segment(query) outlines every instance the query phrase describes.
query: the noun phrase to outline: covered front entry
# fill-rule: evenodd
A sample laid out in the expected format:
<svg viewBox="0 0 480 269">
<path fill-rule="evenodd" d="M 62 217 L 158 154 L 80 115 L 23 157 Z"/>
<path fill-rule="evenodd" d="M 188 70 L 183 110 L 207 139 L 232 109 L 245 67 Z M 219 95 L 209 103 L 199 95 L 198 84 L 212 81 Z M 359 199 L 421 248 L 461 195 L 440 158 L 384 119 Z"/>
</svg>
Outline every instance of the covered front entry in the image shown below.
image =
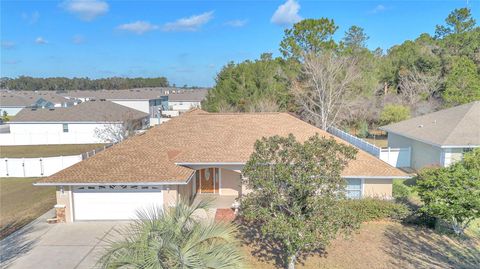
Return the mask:
<svg viewBox="0 0 480 269">
<path fill-rule="evenodd" d="M 196 177 L 196 182 L 197 192 L 202 193 L 218 193 L 219 191 L 220 179 L 220 173 L 218 168 L 207 168 L 203 169 L 197 170 Z"/>
<path fill-rule="evenodd" d="M 110 186 L 89 186 L 75 187 L 73 190 L 73 202 L 74 220 L 128 220 L 137 218 L 137 210 L 156 208 L 162 209 L 163 205 L 163 194 L 161 186 L 130 186 L 112 185 Z"/>
</svg>

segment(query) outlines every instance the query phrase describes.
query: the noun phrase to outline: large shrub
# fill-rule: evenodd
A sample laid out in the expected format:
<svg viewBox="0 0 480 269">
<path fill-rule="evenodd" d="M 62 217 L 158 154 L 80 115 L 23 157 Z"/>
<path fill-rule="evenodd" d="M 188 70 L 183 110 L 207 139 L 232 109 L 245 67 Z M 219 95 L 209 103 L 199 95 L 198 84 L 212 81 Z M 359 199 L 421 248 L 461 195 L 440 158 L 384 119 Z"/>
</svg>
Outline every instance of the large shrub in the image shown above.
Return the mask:
<svg viewBox="0 0 480 269">
<path fill-rule="evenodd" d="M 401 105 L 387 104 L 383 109 L 380 116 L 380 122 L 382 125 L 386 125 L 392 123 L 394 123 L 408 119 L 411 115 L 410 109 L 408 107 Z"/>
<path fill-rule="evenodd" d="M 344 206 L 345 204 L 347 210 L 352 211 L 361 222 L 383 219 L 389 219 L 402 220 L 411 214 L 410 209 L 405 205 L 394 201 L 378 199 L 374 198 L 367 198 L 363 199 L 353 200 L 348 200 L 344 201 Z"/>
<path fill-rule="evenodd" d="M 465 155 L 463 160 L 445 168 L 429 168 L 420 172 L 416 180 L 417 185 L 416 189 L 424 205 L 422 206 L 421 211 L 449 223 L 456 234 L 461 234 L 471 221 L 480 217 L 480 149 L 477 149 Z"/>
<path fill-rule="evenodd" d="M 403 180 L 394 180 L 393 183 L 393 197 L 398 199 L 407 198 L 411 195 L 411 187 L 405 185 Z"/>
</svg>

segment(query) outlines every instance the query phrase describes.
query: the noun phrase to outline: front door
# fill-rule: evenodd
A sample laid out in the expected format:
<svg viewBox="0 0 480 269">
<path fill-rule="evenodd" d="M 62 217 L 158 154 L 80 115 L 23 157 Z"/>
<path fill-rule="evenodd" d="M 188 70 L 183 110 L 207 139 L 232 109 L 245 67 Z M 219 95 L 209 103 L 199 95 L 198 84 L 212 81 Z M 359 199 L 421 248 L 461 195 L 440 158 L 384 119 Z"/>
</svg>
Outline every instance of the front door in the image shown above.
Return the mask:
<svg viewBox="0 0 480 269">
<path fill-rule="evenodd" d="M 204 193 L 213 193 L 214 191 L 214 169 L 212 168 L 208 168 L 206 169 L 202 169 L 200 172 L 200 178 L 201 184 L 200 182 L 201 192 Z"/>
</svg>

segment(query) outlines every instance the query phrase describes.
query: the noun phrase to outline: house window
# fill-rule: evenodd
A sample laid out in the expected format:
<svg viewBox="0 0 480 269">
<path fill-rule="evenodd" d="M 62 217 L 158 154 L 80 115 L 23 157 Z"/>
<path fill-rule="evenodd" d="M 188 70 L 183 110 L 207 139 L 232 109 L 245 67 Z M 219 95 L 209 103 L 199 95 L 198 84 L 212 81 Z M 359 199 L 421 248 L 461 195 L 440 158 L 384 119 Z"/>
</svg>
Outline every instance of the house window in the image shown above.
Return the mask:
<svg viewBox="0 0 480 269">
<path fill-rule="evenodd" d="M 463 148 L 462 152 L 463 150 L 463 154 L 473 151 L 473 148 Z"/>
<path fill-rule="evenodd" d="M 62 124 L 63 128 L 63 132 L 65 133 L 69 132 L 68 125 L 69 124 Z"/>
<path fill-rule="evenodd" d="M 360 179 L 347 179 L 347 183 L 346 192 L 347 198 L 352 199 L 360 199 L 362 195 L 362 180 Z"/>
</svg>

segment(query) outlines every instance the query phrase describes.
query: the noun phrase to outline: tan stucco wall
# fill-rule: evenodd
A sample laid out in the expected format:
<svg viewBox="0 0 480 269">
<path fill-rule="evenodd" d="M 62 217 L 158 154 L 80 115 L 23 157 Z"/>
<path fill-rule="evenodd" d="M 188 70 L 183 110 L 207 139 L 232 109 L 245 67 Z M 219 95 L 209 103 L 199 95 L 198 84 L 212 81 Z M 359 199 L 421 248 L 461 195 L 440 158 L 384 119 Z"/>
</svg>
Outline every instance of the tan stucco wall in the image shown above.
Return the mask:
<svg viewBox="0 0 480 269">
<path fill-rule="evenodd" d="M 172 185 L 170 186 L 166 186 L 163 188 L 163 192 L 164 206 L 172 206 L 176 204 L 178 195 L 178 185 Z"/>
<path fill-rule="evenodd" d="M 188 202 L 191 202 L 193 192 L 192 191 L 193 182 L 195 179 L 196 178 L 192 178 L 187 185 L 179 185 L 178 187 L 179 199 L 184 199 Z"/>
<path fill-rule="evenodd" d="M 66 221 L 67 223 L 72 221 L 73 217 L 73 209 L 72 196 L 71 187 L 69 186 L 64 186 L 63 189 L 63 194 L 61 190 L 62 186 L 58 186 L 56 190 L 56 195 L 57 205 L 64 205 L 65 207 L 65 215 Z"/>
<path fill-rule="evenodd" d="M 392 187 L 393 189 L 392 183 L 393 183 L 392 179 L 366 179 L 364 180 L 363 191 L 363 196 L 366 197 L 388 198 L 392 197 Z"/>
<path fill-rule="evenodd" d="M 220 195 L 226 195 L 230 196 L 232 195 L 237 196 L 241 194 L 242 190 L 241 174 L 232 170 L 225 169 L 221 169 L 221 174 Z"/>
<path fill-rule="evenodd" d="M 440 165 L 441 153 L 441 148 L 437 147 L 415 140 L 402 136 L 391 133 L 388 133 L 388 147 L 399 148 L 411 147 L 411 167 L 418 170 L 425 167 L 430 166 Z"/>
</svg>

